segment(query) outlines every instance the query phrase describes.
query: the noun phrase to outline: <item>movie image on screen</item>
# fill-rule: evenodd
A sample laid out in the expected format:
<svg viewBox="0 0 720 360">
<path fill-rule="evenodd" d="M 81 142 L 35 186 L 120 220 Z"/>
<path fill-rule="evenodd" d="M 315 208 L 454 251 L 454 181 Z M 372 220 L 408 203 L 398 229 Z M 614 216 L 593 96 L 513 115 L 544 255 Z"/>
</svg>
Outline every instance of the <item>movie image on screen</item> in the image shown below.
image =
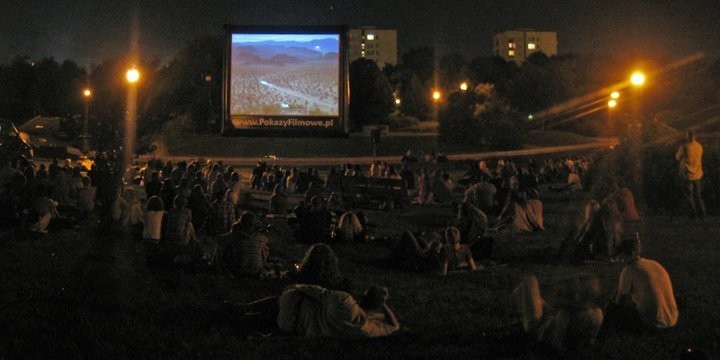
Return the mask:
<svg viewBox="0 0 720 360">
<path fill-rule="evenodd" d="M 254 115 L 275 116 L 339 116 L 340 59 L 339 55 L 340 41 L 340 34 L 244 34 L 232 33 L 231 37 L 230 100 L 230 116 Z"/>
</svg>

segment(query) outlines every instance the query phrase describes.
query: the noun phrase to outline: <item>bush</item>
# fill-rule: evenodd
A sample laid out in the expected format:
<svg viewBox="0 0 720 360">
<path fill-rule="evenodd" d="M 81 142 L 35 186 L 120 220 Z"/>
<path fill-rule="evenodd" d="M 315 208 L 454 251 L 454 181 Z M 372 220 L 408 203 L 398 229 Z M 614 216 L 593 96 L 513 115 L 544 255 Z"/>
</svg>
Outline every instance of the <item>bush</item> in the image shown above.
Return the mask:
<svg viewBox="0 0 720 360">
<path fill-rule="evenodd" d="M 387 119 L 387 123 L 391 130 L 405 129 L 413 127 L 419 123 L 418 119 L 412 116 L 409 116 L 396 113 L 392 113 Z"/>
</svg>

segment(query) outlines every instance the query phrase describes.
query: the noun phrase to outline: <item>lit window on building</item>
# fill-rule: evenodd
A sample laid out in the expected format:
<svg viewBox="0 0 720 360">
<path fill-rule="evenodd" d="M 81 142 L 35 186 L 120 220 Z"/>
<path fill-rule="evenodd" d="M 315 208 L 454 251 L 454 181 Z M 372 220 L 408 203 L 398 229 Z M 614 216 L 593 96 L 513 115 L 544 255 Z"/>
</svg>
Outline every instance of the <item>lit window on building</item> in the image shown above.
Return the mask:
<svg viewBox="0 0 720 360">
<path fill-rule="evenodd" d="M 515 55 L 515 51 L 513 50 L 509 50 L 508 52 L 508 56 L 510 57 L 514 57 Z"/>
<path fill-rule="evenodd" d="M 375 40 L 375 35 L 373 34 L 367 34 L 366 37 L 367 40 L 370 41 Z"/>
<path fill-rule="evenodd" d="M 361 43 L 361 49 L 365 49 L 365 44 L 363 43 Z"/>
<path fill-rule="evenodd" d="M 535 50 L 536 48 L 536 44 L 534 43 L 528 43 L 527 46 L 528 50 Z"/>
<path fill-rule="evenodd" d="M 512 41 L 511 40 L 508 44 L 508 48 L 510 49 L 514 49 L 516 48 L 516 44 Z"/>
<path fill-rule="evenodd" d="M 363 49 L 361 52 L 361 57 L 365 57 L 365 52 Z"/>
</svg>

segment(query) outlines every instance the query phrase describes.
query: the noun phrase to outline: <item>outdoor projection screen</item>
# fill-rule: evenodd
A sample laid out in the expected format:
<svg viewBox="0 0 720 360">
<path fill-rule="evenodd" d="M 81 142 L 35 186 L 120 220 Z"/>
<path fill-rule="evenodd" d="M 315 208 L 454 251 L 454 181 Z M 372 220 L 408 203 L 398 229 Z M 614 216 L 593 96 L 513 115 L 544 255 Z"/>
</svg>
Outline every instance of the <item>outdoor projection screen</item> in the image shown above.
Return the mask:
<svg viewBox="0 0 720 360">
<path fill-rule="evenodd" d="M 347 65 L 344 53 L 345 41 L 345 32 L 339 27 L 303 28 L 228 27 L 228 54 L 225 66 L 226 77 L 223 134 L 234 135 L 329 135 L 346 134 Z"/>
</svg>

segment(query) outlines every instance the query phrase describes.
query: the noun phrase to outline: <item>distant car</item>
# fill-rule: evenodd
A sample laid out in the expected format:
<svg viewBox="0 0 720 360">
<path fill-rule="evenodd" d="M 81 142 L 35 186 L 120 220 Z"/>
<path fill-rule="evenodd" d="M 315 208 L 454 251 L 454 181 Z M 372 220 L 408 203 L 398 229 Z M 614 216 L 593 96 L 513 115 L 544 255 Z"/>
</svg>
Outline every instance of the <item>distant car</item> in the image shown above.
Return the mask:
<svg viewBox="0 0 720 360">
<path fill-rule="evenodd" d="M 22 155 L 29 159 L 34 158 L 34 151 L 29 142 L 29 138 L 27 134 L 20 133 L 11 121 L 0 118 L 0 157 L 14 158 L 20 155 Z"/>
</svg>

